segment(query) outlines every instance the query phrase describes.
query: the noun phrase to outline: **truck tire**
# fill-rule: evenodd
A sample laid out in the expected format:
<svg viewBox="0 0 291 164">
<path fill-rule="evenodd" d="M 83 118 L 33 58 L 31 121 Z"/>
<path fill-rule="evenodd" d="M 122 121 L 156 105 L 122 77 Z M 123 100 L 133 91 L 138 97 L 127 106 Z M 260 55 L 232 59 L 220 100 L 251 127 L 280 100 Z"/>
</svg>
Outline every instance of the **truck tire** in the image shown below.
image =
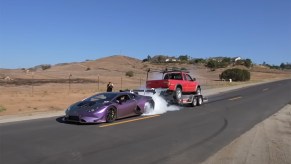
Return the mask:
<svg viewBox="0 0 291 164">
<path fill-rule="evenodd" d="M 195 93 L 198 95 L 201 95 L 201 89 L 202 88 L 198 87 Z"/>
<path fill-rule="evenodd" d="M 194 107 L 197 106 L 197 102 L 198 102 L 197 98 L 194 96 L 193 95 L 193 99 L 191 104 L 193 108 Z"/>
<path fill-rule="evenodd" d="M 197 106 L 198 106 L 202 105 L 203 101 L 203 97 L 202 96 L 198 96 L 197 99 Z"/>
<path fill-rule="evenodd" d="M 182 97 L 182 91 L 180 87 L 177 87 L 176 89 L 175 96 L 177 103 L 180 103 L 180 101 Z"/>
</svg>

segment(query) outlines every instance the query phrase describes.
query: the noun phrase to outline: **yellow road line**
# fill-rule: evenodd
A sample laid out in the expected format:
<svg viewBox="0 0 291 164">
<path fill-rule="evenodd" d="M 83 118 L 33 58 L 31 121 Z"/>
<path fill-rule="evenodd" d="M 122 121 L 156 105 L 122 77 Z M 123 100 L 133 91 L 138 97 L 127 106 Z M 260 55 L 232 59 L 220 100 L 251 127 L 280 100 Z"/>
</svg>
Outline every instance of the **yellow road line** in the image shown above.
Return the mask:
<svg viewBox="0 0 291 164">
<path fill-rule="evenodd" d="M 239 96 L 237 97 L 235 97 L 228 100 L 232 101 L 235 100 L 240 99 L 243 97 Z"/>
<path fill-rule="evenodd" d="M 265 88 L 265 89 L 262 90 L 265 91 L 269 90 L 269 88 Z"/>
<path fill-rule="evenodd" d="M 151 115 L 153 116 L 148 116 L 135 119 L 123 121 L 118 122 L 114 123 L 107 124 L 99 126 L 100 127 L 105 127 L 117 125 L 126 123 L 131 122 L 142 120 L 151 118 L 161 116 L 159 115 Z"/>
</svg>

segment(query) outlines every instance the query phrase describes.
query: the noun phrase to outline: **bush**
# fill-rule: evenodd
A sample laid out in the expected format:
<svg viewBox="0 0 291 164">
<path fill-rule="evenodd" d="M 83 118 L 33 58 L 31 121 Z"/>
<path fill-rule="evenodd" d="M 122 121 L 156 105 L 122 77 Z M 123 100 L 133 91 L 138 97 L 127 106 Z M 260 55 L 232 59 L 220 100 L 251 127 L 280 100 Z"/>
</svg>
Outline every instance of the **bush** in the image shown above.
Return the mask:
<svg viewBox="0 0 291 164">
<path fill-rule="evenodd" d="M 215 69 L 220 68 L 225 68 L 229 66 L 232 62 L 232 59 L 230 58 L 226 58 L 226 57 L 222 59 L 211 59 L 206 62 L 205 66 L 209 68 L 213 71 L 215 71 Z"/>
<path fill-rule="evenodd" d="M 125 75 L 129 77 L 133 77 L 134 76 L 134 72 L 132 71 L 127 71 Z"/>
<path fill-rule="evenodd" d="M 210 68 L 212 71 L 216 71 L 215 70 L 217 67 L 217 61 L 211 60 L 210 60 L 206 63 L 206 67 Z"/>
<path fill-rule="evenodd" d="M 6 108 L 1 105 L 0 106 L 0 112 L 6 111 Z"/>
<path fill-rule="evenodd" d="M 234 81 L 246 81 L 250 80 L 250 72 L 247 70 L 240 69 L 236 68 L 232 69 L 228 69 L 222 72 L 221 76 L 220 74 L 220 79 L 227 79 L 225 80 L 232 79 Z"/>
<path fill-rule="evenodd" d="M 250 68 L 252 66 L 252 62 L 251 59 L 246 59 L 244 65 L 248 68 Z"/>
<path fill-rule="evenodd" d="M 51 68 L 51 65 L 47 64 L 43 65 L 41 65 L 42 70 L 45 70 Z"/>
<path fill-rule="evenodd" d="M 192 65 L 193 64 L 204 63 L 206 63 L 206 60 L 202 58 L 197 58 L 199 59 L 194 59 L 190 61 Z"/>
<path fill-rule="evenodd" d="M 172 67 L 172 70 L 174 71 L 178 71 L 181 70 L 177 67 Z"/>
<path fill-rule="evenodd" d="M 148 62 L 150 60 L 146 59 L 143 59 L 142 62 Z"/>
</svg>

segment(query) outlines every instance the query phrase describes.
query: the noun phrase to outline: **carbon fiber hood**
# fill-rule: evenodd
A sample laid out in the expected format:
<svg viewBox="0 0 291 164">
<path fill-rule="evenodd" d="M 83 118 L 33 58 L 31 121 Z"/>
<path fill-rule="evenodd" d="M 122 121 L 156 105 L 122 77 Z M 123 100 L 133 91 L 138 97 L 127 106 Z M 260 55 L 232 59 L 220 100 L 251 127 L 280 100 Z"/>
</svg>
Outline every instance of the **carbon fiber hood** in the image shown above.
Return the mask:
<svg viewBox="0 0 291 164">
<path fill-rule="evenodd" d="M 95 101 L 81 101 L 79 102 L 78 102 L 72 105 L 70 108 L 69 112 L 76 112 L 87 111 L 91 109 L 95 109 L 105 106 L 107 106 L 112 103 L 108 102 L 104 103 L 99 103 Z"/>
</svg>

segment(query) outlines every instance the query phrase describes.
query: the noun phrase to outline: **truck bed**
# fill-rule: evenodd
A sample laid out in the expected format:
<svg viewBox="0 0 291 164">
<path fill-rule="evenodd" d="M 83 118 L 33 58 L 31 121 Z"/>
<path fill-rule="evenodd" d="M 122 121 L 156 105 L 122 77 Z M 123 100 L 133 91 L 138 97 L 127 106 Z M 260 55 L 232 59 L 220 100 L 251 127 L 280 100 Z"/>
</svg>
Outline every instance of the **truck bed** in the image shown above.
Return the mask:
<svg viewBox="0 0 291 164">
<path fill-rule="evenodd" d="M 166 88 L 170 87 L 167 85 L 169 84 L 171 80 L 148 80 L 146 83 L 146 88 Z"/>
</svg>

